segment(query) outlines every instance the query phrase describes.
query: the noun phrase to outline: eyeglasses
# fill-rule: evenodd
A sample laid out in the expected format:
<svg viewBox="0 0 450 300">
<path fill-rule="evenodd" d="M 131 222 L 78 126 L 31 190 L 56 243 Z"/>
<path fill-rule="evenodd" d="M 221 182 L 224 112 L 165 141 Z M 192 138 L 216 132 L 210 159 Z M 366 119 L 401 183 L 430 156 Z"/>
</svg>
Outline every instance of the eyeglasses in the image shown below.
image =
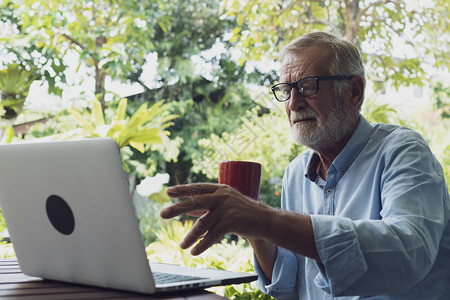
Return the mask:
<svg viewBox="0 0 450 300">
<path fill-rule="evenodd" d="M 301 94 L 306 97 L 312 96 L 318 93 L 319 89 L 319 81 L 324 80 L 334 80 L 336 81 L 349 80 L 353 78 L 353 76 L 311 76 L 302 78 L 292 83 L 279 83 L 271 87 L 273 93 L 276 99 L 281 102 L 284 102 L 290 99 L 291 89 L 294 88 Z"/>
</svg>

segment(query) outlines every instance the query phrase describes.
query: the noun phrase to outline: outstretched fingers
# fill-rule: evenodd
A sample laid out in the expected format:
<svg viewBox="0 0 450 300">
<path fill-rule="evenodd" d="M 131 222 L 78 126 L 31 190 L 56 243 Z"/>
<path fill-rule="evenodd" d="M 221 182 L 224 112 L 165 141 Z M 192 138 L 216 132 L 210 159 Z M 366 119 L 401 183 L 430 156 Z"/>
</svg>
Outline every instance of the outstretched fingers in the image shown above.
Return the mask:
<svg viewBox="0 0 450 300">
<path fill-rule="evenodd" d="M 161 210 L 159 215 L 163 218 L 167 219 L 175 217 L 180 215 L 187 214 L 191 212 L 200 211 L 205 211 L 209 208 L 205 207 L 205 203 L 200 201 L 197 197 L 189 197 L 179 202 Z"/>
<path fill-rule="evenodd" d="M 195 246 L 195 247 L 191 249 L 191 254 L 194 255 L 198 255 L 202 253 L 212 246 L 216 243 L 220 241 L 223 236 L 224 235 L 219 235 L 213 234 L 209 231 L 203 238 L 199 240 L 199 241 Z"/>
<path fill-rule="evenodd" d="M 166 219 L 171 218 L 184 214 L 189 214 L 198 216 L 209 210 L 213 204 L 207 199 L 209 194 L 213 193 L 218 189 L 218 185 L 212 184 L 190 184 L 186 185 L 182 185 L 171 187 L 167 189 L 167 193 L 170 197 L 185 198 L 177 203 L 169 207 L 162 209 L 160 213 L 161 217 Z"/>
<path fill-rule="evenodd" d="M 210 213 L 208 212 L 207 212 L 196 220 L 194 224 L 190 230 L 186 235 L 180 244 L 181 249 L 186 249 L 192 246 L 193 245 L 207 234 L 211 227 L 213 227 L 217 221 L 210 217 Z"/>
<path fill-rule="evenodd" d="M 191 229 L 180 244 L 181 249 L 186 249 L 190 247 L 196 243 L 195 247 L 191 249 L 191 255 L 198 255 L 204 252 L 210 247 L 221 239 L 226 232 L 222 233 L 218 228 L 219 219 L 211 214 L 213 213 L 206 213 L 196 221 Z"/>
<path fill-rule="evenodd" d="M 195 195 L 197 195 L 208 194 L 213 193 L 218 189 L 219 185 L 210 183 L 200 183 L 196 184 L 190 184 L 180 185 L 174 186 L 167 188 L 167 195 L 173 198 L 178 198 L 191 197 Z"/>
<path fill-rule="evenodd" d="M 186 214 L 200 216 L 186 235 L 180 245 L 181 248 L 185 249 L 189 248 L 195 244 L 191 251 L 192 256 L 200 254 L 217 242 L 226 234 L 230 232 L 241 234 L 249 230 L 248 225 L 248 219 L 256 202 L 244 196 L 235 190 L 225 185 L 205 183 L 174 186 L 167 189 L 167 194 L 171 197 L 183 199 L 181 201 L 160 211 L 160 215 L 164 218 L 172 218 L 179 215 Z"/>
</svg>

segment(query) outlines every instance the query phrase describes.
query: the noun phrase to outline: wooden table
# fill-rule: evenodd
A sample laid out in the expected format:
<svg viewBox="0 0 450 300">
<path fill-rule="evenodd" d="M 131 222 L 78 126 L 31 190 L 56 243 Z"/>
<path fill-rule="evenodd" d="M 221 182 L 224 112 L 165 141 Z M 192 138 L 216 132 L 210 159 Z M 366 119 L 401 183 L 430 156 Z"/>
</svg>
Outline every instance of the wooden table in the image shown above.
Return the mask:
<svg viewBox="0 0 450 300">
<path fill-rule="evenodd" d="M 221 299 L 227 299 L 218 295 L 203 290 L 179 293 L 161 296 L 150 296 L 113 290 L 53 281 L 44 280 L 40 278 L 27 276 L 22 273 L 16 259 L 0 259 L 0 299 L 5 300 L 17 300 L 25 299 L 36 300 L 69 299 L 140 299 L 151 299 L 155 300 L 175 299 L 179 300 L 183 299 L 194 300 Z"/>
</svg>

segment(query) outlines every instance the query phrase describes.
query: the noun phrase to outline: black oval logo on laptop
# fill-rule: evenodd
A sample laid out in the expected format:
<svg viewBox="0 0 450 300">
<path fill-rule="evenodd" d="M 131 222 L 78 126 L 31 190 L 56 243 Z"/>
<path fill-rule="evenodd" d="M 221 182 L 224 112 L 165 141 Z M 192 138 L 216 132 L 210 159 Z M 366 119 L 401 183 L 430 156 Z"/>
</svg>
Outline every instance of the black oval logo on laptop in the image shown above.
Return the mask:
<svg viewBox="0 0 450 300">
<path fill-rule="evenodd" d="M 65 235 L 70 235 L 74 230 L 75 226 L 75 222 L 73 213 L 67 202 L 60 197 L 56 195 L 51 195 L 47 198 L 46 205 L 46 209 L 47 215 L 51 223 L 57 231 Z"/>
</svg>

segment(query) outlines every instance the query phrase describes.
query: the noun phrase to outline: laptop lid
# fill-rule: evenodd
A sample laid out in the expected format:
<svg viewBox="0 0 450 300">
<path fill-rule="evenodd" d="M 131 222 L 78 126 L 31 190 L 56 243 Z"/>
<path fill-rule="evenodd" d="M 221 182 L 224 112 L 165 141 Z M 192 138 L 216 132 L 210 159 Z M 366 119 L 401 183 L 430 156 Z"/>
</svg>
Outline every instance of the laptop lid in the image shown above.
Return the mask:
<svg viewBox="0 0 450 300">
<path fill-rule="evenodd" d="M 96 138 L 77 141 L 65 141 L 0 145 L 0 204 L 19 263 L 24 274 L 55 280 L 153 294 L 155 292 L 253 281 L 257 278 L 254 274 L 236 273 L 217 270 L 202 270 L 201 280 L 189 281 L 155 286 L 151 269 L 148 263 L 135 212 L 130 195 L 126 175 L 123 169 L 119 149 L 114 141 L 108 138 Z M 190 274 L 193 269 L 184 268 L 181 273 Z M 168 266 L 157 264 L 154 269 L 163 269 Z"/>
</svg>

